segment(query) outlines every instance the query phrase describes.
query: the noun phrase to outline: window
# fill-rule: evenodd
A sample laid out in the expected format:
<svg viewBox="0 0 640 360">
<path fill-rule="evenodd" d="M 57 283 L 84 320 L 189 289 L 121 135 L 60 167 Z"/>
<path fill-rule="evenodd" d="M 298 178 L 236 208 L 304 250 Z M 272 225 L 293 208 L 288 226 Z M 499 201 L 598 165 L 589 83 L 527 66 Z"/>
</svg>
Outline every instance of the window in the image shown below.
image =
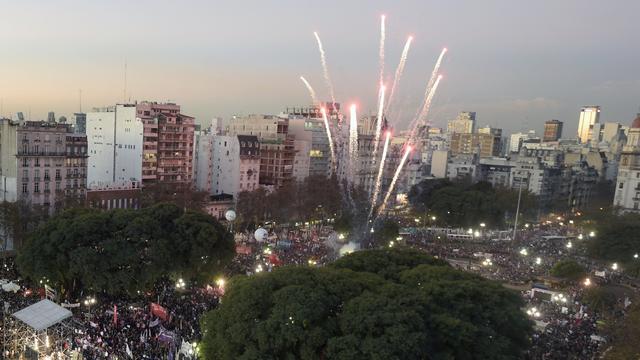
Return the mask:
<svg viewBox="0 0 640 360">
<path fill-rule="evenodd" d="M 60 169 L 56 169 L 56 173 L 55 174 L 56 180 L 60 180 L 61 176 L 61 172 Z"/>
<path fill-rule="evenodd" d="M 60 182 L 56 182 L 55 186 L 55 190 L 58 191 L 61 189 L 61 184 Z"/>
<path fill-rule="evenodd" d="M 40 192 L 39 187 L 39 183 L 37 182 L 35 183 L 34 184 L 34 193 L 38 193 Z"/>
<path fill-rule="evenodd" d="M 620 182 L 618 187 L 619 189 L 623 189 L 623 187 L 624 183 L 622 182 Z"/>
<path fill-rule="evenodd" d="M 28 194 L 28 185 L 27 183 L 23 183 L 22 186 L 22 193 L 26 194 L 27 192 Z"/>
</svg>

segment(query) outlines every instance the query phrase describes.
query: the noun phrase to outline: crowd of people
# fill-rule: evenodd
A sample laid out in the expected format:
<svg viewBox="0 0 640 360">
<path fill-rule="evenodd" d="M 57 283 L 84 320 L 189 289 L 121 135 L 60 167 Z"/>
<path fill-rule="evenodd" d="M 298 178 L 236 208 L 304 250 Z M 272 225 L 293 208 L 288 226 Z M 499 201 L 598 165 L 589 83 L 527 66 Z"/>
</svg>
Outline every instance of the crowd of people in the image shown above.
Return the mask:
<svg viewBox="0 0 640 360">
<path fill-rule="evenodd" d="M 419 227 L 404 227 L 401 236 L 406 244 L 448 261 L 454 266 L 480 274 L 485 277 L 501 281 L 521 290 L 528 312 L 537 325 L 532 340 L 532 346 L 527 355 L 530 359 L 593 359 L 602 351 L 604 339 L 599 332 L 598 323 L 599 314 L 584 303 L 582 297 L 585 285 L 578 284 L 558 290 L 547 290 L 547 294 L 562 294 L 562 302 L 550 296 L 535 296 L 541 293 L 531 290 L 531 285 L 544 280 L 552 265 L 562 259 L 570 258 L 580 263 L 591 273 L 601 270 L 603 266 L 584 257 L 570 245 L 571 241 L 578 242 L 578 231 L 574 228 L 546 224 L 533 226 L 518 234 L 516 241 L 497 241 L 489 231 L 470 240 Z M 185 283 L 180 287 L 166 279 L 150 291 L 128 300 L 99 295 L 96 303 L 85 306 L 82 298 L 76 299 L 78 306 L 73 308 L 72 333 L 54 345 L 65 351 L 75 351 L 86 359 L 165 359 L 187 358 L 197 351 L 197 344 L 201 338 L 199 320 L 204 313 L 216 307 L 224 290 L 216 287 L 198 288 Z M 311 226 L 268 230 L 266 236 L 257 240 L 252 232 L 236 234 L 237 254 L 224 272 L 229 277 L 239 274 L 250 275 L 285 265 L 321 266 L 335 259 L 348 241 L 328 226 Z M 3 260 L 0 279 L 15 280 L 23 290 L 4 296 L 7 315 L 36 302 L 46 295 L 36 287 L 21 280 L 11 257 Z M 604 281 L 615 282 L 623 278 L 611 273 Z M 450 232 L 458 235 L 466 232 L 465 228 Z"/>
</svg>

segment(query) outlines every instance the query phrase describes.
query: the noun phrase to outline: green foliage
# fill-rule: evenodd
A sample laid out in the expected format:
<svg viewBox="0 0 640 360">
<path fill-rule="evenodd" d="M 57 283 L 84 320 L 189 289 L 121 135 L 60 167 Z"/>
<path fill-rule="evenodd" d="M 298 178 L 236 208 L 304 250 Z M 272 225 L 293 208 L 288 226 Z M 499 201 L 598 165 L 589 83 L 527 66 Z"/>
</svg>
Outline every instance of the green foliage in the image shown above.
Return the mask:
<svg viewBox="0 0 640 360">
<path fill-rule="evenodd" d="M 379 246 L 387 246 L 389 242 L 396 239 L 399 235 L 400 227 L 397 222 L 387 218 L 380 222 L 376 225 L 374 231 L 373 236 L 375 244 Z"/>
<path fill-rule="evenodd" d="M 596 236 L 589 239 L 588 246 L 589 255 L 598 259 L 625 263 L 633 261 L 633 254 L 640 252 L 640 215 L 636 214 L 629 214 L 620 216 L 612 215 L 603 212 L 602 215 L 592 220 L 595 227 Z"/>
<path fill-rule="evenodd" d="M 237 228 L 242 229 L 252 229 L 258 224 L 268 221 L 274 221 L 278 223 L 290 223 L 298 221 L 323 220 L 331 218 L 342 218 L 349 219 L 349 226 L 357 214 L 350 214 L 343 211 L 347 198 L 342 198 L 345 194 L 336 177 L 310 176 L 303 181 L 287 184 L 273 192 L 269 193 L 262 188 L 252 191 L 241 192 L 238 196 L 237 211 L 238 215 Z M 361 191 L 356 189 L 353 193 L 357 204 L 356 208 L 368 211 L 367 207 L 361 204 L 360 199 L 368 199 L 366 195 L 361 196 Z"/>
<path fill-rule="evenodd" d="M 495 189 L 488 182 L 481 182 L 474 184 L 463 182 L 454 183 L 446 179 L 437 179 L 433 180 L 425 180 L 413 187 L 409 194 L 409 200 L 416 211 L 427 211 L 431 214 L 437 214 L 439 220 L 451 226 L 472 227 L 482 222 L 490 226 L 499 226 L 504 224 L 505 215 L 515 213 L 518 196 L 518 190 L 507 189 L 503 188 Z M 521 199 L 521 209 L 527 212 L 534 212 L 536 207 L 535 197 L 524 190 Z"/>
<path fill-rule="evenodd" d="M 601 313 L 604 313 L 612 310 L 617 302 L 617 297 L 615 293 L 611 289 L 603 287 L 593 287 L 584 291 L 583 300 L 587 305 Z"/>
<path fill-rule="evenodd" d="M 581 265 L 576 262 L 572 260 L 563 260 L 558 262 L 551 268 L 550 273 L 553 276 L 566 279 L 573 281 L 576 281 L 580 279 L 585 276 L 585 269 Z"/>
<path fill-rule="evenodd" d="M 640 304 L 631 304 L 622 321 L 616 322 L 611 335 L 608 349 L 603 355 L 604 359 L 608 360 L 635 359 L 640 359 L 640 343 L 638 340 L 640 337 Z"/>
<path fill-rule="evenodd" d="M 121 210 L 101 211 L 90 209 L 75 209 L 66 211 L 54 217 L 35 231 L 18 253 L 17 262 L 22 275 L 35 281 L 46 278 L 67 294 L 72 294 L 81 288 L 93 291 L 102 291 L 112 294 L 132 294 L 151 287 L 160 277 L 173 274 L 203 282 L 210 279 L 234 255 L 234 245 L 232 237 L 216 220 L 206 214 L 189 211 L 185 212 L 174 204 L 160 204 L 155 206 L 139 210 Z"/>
<path fill-rule="evenodd" d="M 252 276 L 239 276 L 231 279 L 221 305 L 202 319 L 204 334 L 202 348 L 205 359 L 444 359 L 509 359 L 520 358 L 527 344 L 532 325 L 521 309 L 522 301 L 518 295 L 495 282 L 451 268 L 442 261 L 412 250 L 386 249 L 355 252 L 324 268 L 284 267 L 271 272 Z"/>
</svg>

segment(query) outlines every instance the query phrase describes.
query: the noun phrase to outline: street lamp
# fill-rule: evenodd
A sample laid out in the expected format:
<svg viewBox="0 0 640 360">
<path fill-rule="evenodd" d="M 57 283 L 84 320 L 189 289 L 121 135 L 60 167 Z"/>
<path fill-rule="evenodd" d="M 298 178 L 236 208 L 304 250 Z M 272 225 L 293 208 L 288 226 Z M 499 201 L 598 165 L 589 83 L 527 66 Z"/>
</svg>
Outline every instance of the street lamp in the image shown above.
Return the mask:
<svg viewBox="0 0 640 360">
<path fill-rule="evenodd" d="M 521 249 L 519 253 L 523 256 L 527 256 L 528 254 L 528 253 L 527 249 L 523 248 L 524 249 Z"/>
<path fill-rule="evenodd" d="M 181 290 L 185 288 L 187 286 L 182 278 L 179 278 L 176 283 L 176 289 Z"/>
<path fill-rule="evenodd" d="M 595 237 L 595 232 L 593 231 L 592 230 L 589 234 L 590 237 Z"/>
<path fill-rule="evenodd" d="M 484 222 L 482 223 L 480 223 L 480 227 L 484 228 L 486 225 Z"/>
<path fill-rule="evenodd" d="M 435 221 L 437 219 L 436 216 L 432 216 L 431 219 L 433 221 Z"/>
<path fill-rule="evenodd" d="M 617 263 L 613 263 L 611 267 L 612 270 L 617 271 L 618 269 L 618 265 Z"/>
<path fill-rule="evenodd" d="M 585 279 L 583 284 L 587 287 L 591 285 L 591 281 L 590 278 L 587 278 Z"/>
<path fill-rule="evenodd" d="M 638 259 L 639 255 L 638 253 L 634 254 L 633 258 L 634 257 L 636 259 Z"/>
<path fill-rule="evenodd" d="M 537 257 L 535 261 L 536 266 L 537 265 L 541 265 L 542 261 L 540 257 Z"/>
<path fill-rule="evenodd" d="M 570 240 L 566 245 L 567 249 L 571 249 L 572 247 L 572 243 Z"/>
</svg>

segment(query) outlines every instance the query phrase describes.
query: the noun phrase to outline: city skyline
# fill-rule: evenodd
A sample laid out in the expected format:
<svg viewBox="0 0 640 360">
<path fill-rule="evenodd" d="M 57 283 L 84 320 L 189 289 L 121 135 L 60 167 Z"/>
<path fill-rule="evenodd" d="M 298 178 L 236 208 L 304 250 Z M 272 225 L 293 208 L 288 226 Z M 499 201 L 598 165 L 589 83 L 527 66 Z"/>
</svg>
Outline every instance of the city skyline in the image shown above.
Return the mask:
<svg viewBox="0 0 640 360">
<path fill-rule="evenodd" d="M 79 110 L 78 90 L 82 89 L 83 111 L 125 100 L 124 64 L 127 63 L 126 100 L 175 100 L 201 122 L 216 116 L 228 117 L 233 114 L 278 113 L 288 106 L 302 106 L 311 102 L 298 76 L 303 75 L 312 83 L 321 99 L 328 99 L 312 31 L 318 31 L 322 37 L 338 100 L 343 103 L 358 102 L 363 113 L 374 112 L 378 62 L 377 54 L 379 14 L 387 14 L 386 81 L 390 81 L 407 34 L 415 37 L 398 97 L 405 106 L 399 119 L 391 121 L 404 127 L 417 108 L 428 76 L 442 46 L 451 49 L 442 68 L 444 79 L 435 98 L 430 118 L 434 126 L 443 127 L 462 110 L 476 111 L 478 127 L 487 124 L 504 129 L 508 133 L 535 128 L 540 133 L 546 120 L 557 119 L 566 123 L 564 137 L 571 137 L 577 127 L 580 108 L 591 103 L 602 107 L 601 122 L 615 121 L 627 126 L 638 110 L 639 50 L 632 48 L 634 17 L 640 5 L 632 2 L 621 2 L 614 8 L 595 2 L 542 2 L 525 7 L 500 0 L 476 4 L 466 2 L 423 4 L 415 1 L 399 5 L 380 1 L 364 8 L 360 2 L 304 4 L 285 0 L 275 7 L 252 1 L 243 5 L 211 5 L 197 0 L 186 3 L 169 2 L 153 7 L 145 1 L 119 6 L 108 6 L 94 2 L 81 4 L 28 1 L 5 6 L 0 38 L 5 45 L 0 64 L 2 116 L 21 111 L 35 119 L 45 119 L 49 110 L 63 116 Z M 332 16 L 332 27 L 322 20 Z M 56 10 L 55 20 L 46 16 Z"/>
</svg>

